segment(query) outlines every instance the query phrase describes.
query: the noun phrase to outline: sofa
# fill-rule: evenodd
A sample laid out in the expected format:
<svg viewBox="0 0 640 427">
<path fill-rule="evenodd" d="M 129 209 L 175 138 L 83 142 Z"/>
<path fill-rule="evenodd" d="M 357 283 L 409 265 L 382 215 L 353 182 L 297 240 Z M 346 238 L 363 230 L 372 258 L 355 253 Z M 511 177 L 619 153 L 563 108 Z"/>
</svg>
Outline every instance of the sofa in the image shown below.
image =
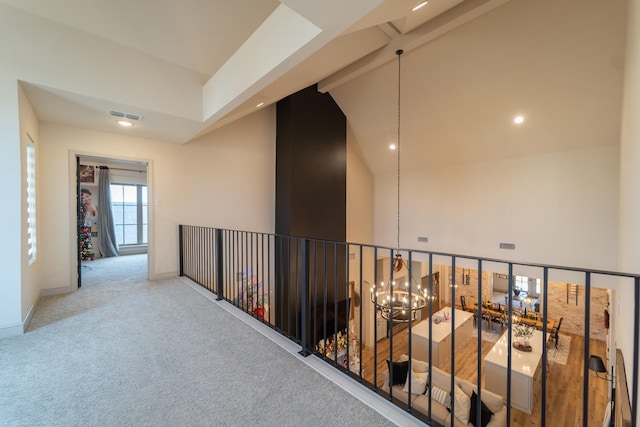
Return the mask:
<svg viewBox="0 0 640 427">
<path fill-rule="evenodd" d="M 476 403 L 475 394 L 477 389 L 475 384 L 454 376 L 455 392 L 451 394 L 451 374 L 432 365 L 431 369 L 431 376 L 428 375 L 429 369 L 428 363 L 412 358 L 411 371 L 407 371 L 407 379 L 403 383 L 399 377 L 404 377 L 404 371 L 398 367 L 409 359 L 403 354 L 393 368 L 396 385 L 392 386 L 392 396 L 407 404 L 410 400 L 412 409 L 427 415 L 429 399 L 429 384 L 431 384 L 432 395 L 431 400 L 431 417 L 433 421 L 445 426 L 451 425 L 450 417 L 454 415 L 454 426 L 459 427 L 474 426 L 476 414 L 475 409 Z M 507 425 L 507 412 L 503 397 L 482 388 L 481 393 L 482 410 L 484 421 L 486 427 L 502 427 Z M 383 382 L 382 390 L 389 392 L 389 370 L 382 372 Z M 449 412 L 447 399 L 454 399 L 454 414 Z M 411 378 L 411 395 L 406 391 L 408 387 L 406 381 Z M 424 393 L 422 390 L 425 379 L 427 384 Z M 487 408 L 491 412 L 486 412 Z"/>
</svg>

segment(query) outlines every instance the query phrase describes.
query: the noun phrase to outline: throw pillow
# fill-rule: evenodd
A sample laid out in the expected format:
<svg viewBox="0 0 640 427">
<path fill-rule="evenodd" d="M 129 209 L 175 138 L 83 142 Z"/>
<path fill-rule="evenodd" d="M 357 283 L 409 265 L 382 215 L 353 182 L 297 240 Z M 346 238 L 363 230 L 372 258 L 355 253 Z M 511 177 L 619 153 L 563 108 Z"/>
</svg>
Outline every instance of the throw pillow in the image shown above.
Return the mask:
<svg viewBox="0 0 640 427">
<path fill-rule="evenodd" d="M 491 419 L 494 414 L 485 404 L 485 403 L 481 401 L 481 426 L 476 426 L 477 408 L 477 401 L 479 400 L 475 391 L 474 391 L 471 398 L 470 413 L 470 418 L 469 422 L 476 427 L 485 427 L 490 423 Z"/>
<path fill-rule="evenodd" d="M 411 394 L 423 394 L 426 388 L 428 380 L 428 372 L 417 372 L 412 369 L 410 375 L 408 375 L 404 386 L 403 391 L 407 393 L 409 392 L 409 383 L 411 386 Z"/>
<path fill-rule="evenodd" d="M 387 359 L 388 368 L 390 373 L 392 371 L 391 385 L 402 385 L 406 382 L 408 371 L 409 361 L 401 362 L 396 362 L 392 363 Z"/>
<path fill-rule="evenodd" d="M 463 425 L 467 425 L 469 421 L 470 411 L 470 401 L 469 396 L 465 393 L 461 389 L 458 385 L 454 385 L 454 391 L 453 395 L 454 401 L 454 415 Z"/>
<path fill-rule="evenodd" d="M 443 389 L 432 384 L 431 389 L 431 398 L 445 407 L 445 408 L 450 409 L 450 405 L 451 399 L 450 393 Z M 427 395 L 428 393 L 428 387 L 427 389 Z"/>
</svg>

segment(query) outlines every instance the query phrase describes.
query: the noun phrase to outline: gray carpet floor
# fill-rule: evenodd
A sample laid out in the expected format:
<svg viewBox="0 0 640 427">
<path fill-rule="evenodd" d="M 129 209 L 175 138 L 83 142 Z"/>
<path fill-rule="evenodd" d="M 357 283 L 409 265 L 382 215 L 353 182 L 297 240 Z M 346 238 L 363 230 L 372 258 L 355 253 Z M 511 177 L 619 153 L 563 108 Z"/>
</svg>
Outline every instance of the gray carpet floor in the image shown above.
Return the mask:
<svg viewBox="0 0 640 427">
<path fill-rule="evenodd" d="M 21 336 L 0 340 L 0 426 L 289 426 L 307 425 L 318 426 L 378 426 L 393 425 L 390 421 L 254 329 L 176 278 L 151 282 L 146 280 L 146 255 L 118 257 L 117 261 L 97 260 L 83 268 L 83 288 L 69 295 L 42 297 L 27 333 Z"/>
</svg>

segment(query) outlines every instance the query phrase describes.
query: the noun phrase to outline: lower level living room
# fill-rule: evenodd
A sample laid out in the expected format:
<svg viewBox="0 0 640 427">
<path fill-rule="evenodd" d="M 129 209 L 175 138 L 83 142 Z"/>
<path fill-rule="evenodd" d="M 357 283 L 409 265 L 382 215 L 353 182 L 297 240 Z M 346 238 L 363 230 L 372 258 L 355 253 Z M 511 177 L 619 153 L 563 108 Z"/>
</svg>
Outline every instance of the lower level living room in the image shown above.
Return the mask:
<svg viewBox="0 0 640 427">
<path fill-rule="evenodd" d="M 542 368 L 537 376 L 532 377 L 532 409 L 530 414 L 514 407 L 515 394 L 524 392 L 512 386 L 512 406 L 510 416 L 510 423 L 496 425 L 527 426 L 541 426 L 542 395 L 541 390 L 542 374 L 546 375 L 546 415 L 547 425 L 563 425 L 570 426 L 582 424 L 582 398 L 584 361 L 583 356 L 584 336 L 575 334 L 561 333 L 557 349 L 553 340 L 548 343 L 547 366 Z M 460 345 L 456 345 L 454 360 L 438 360 L 438 367 L 434 367 L 434 371 L 444 371 L 448 375 L 454 367 L 456 380 L 476 384 L 478 372 L 478 358 L 482 366 L 482 378 L 483 394 L 487 389 L 487 364 L 484 359 L 490 355 L 496 344 L 502 338 L 506 339 L 505 332 L 498 324 L 481 322 L 481 354 L 478 353 L 478 345 L 477 330 Z M 376 345 L 376 362 L 374 370 L 374 351 L 365 349 L 362 355 L 363 377 L 387 391 L 388 363 L 390 352 L 390 343 L 392 342 L 393 362 L 407 360 L 406 356 L 409 352 L 408 329 L 403 329 L 389 338 L 382 338 Z M 598 381 L 594 374 L 590 372 L 589 393 L 589 416 L 588 425 L 601 425 L 606 409 L 608 382 Z M 606 349 L 603 341 L 590 339 L 591 354 L 604 354 Z M 394 396 L 401 398 L 407 395 L 399 392 L 405 384 L 402 380 L 402 385 L 394 387 Z M 417 355 L 416 342 L 412 340 L 412 353 Z M 424 411 L 424 405 L 417 404 L 413 410 Z M 414 365 L 418 366 L 424 360 L 414 357 Z M 502 413 L 501 417 L 506 421 L 506 414 Z M 416 393 L 421 392 L 419 385 Z M 513 355 L 514 362 L 518 355 Z"/>
</svg>

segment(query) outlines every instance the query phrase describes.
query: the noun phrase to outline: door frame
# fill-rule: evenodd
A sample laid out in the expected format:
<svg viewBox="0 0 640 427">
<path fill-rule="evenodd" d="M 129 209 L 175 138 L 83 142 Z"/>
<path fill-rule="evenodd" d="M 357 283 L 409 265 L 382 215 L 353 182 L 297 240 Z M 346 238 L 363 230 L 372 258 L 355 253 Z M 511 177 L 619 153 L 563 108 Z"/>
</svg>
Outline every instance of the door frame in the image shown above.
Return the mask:
<svg viewBox="0 0 640 427">
<path fill-rule="evenodd" d="M 154 270 L 155 236 L 154 230 L 155 223 L 154 194 L 153 161 L 149 159 L 137 158 L 112 154 L 99 154 L 74 150 L 69 150 L 69 226 L 71 231 L 70 236 L 70 254 L 69 287 L 73 292 L 79 288 L 77 284 L 81 284 L 81 267 L 79 241 L 79 176 L 78 178 L 80 157 L 88 157 L 98 160 L 111 161 L 130 161 L 140 163 L 146 163 L 147 169 L 147 194 L 149 203 L 147 209 L 147 280 L 155 280 Z"/>
</svg>

